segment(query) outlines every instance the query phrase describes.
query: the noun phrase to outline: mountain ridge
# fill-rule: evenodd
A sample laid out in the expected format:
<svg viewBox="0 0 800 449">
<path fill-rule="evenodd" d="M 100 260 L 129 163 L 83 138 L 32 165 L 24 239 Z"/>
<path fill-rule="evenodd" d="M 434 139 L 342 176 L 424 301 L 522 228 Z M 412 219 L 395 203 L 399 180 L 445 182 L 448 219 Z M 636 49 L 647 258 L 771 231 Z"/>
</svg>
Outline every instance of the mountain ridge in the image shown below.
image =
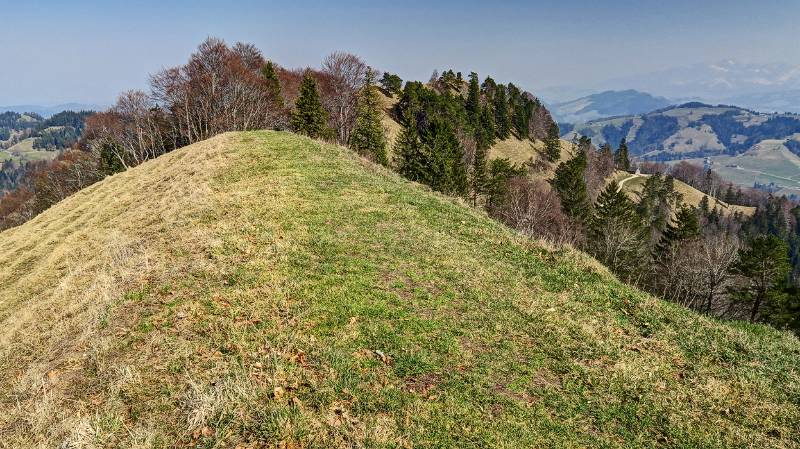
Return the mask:
<svg viewBox="0 0 800 449">
<path fill-rule="evenodd" d="M 790 334 L 759 325 L 720 322 L 658 300 L 619 283 L 590 257 L 570 249 L 555 249 L 527 239 L 456 200 L 436 194 L 342 148 L 283 132 L 228 133 L 166 154 L 82 190 L 23 225 L 0 233 L 0 255 L 17 254 L 18 258 L 0 257 L 0 428 L 11 447 L 85 445 L 134 447 L 239 444 L 261 441 L 307 446 L 455 446 L 476 445 L 538 446 L 667 445 L 718 447 L 737 445 L 788 446 L 799 443 L 793 430 L 800 422 L 798 364 L 800 341 Z"/>
</svg>

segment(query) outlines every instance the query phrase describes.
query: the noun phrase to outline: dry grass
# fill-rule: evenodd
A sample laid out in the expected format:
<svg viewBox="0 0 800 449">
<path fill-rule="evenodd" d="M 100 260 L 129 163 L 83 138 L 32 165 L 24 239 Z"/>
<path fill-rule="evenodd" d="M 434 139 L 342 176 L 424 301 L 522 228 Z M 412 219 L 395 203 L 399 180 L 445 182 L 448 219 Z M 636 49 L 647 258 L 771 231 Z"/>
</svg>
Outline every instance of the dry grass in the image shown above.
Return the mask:
<svg viewBox="0 0 800 449">
<path fill-rule="evenodd" d="M 622 186 L 625 192 L 634 200 L 638 200 L 637 194 L 641 192 L 645 181 L 649 175 L 635 175 L 622 171 L 617 171 L 613 178 L 618 182 L 624 182 Z M 681 194 L 685 204 L 694 207 L 699 207 L 705 194 L 702 192 L 679 180 L 675 180 L 674 185 L 675 191 Z M 754 216 L 756 208 L 752 207 L 728 204 L 714 197 L 709 197 L 709 204 L 711 208 L 718 207 L 723 214 L 727 214 L 740 213 L 744 216 Z"/>
<path fill-rule="evenodd" d="M 717 322 L 661 302 L 617 282 L 591 258 L 569 249 L 549 248 L 527 240 L 477 212 L 410 183 L 343 150 L 286 133 L 262 132 L 225 135 L 175 152 L 104 181 L 64 201 L 23 226 L 0 233 L 0 447 L 420 447 L 797 447 L 800 421 L 800 343 L 795 337 L 765 327 Z"/>
</svg>

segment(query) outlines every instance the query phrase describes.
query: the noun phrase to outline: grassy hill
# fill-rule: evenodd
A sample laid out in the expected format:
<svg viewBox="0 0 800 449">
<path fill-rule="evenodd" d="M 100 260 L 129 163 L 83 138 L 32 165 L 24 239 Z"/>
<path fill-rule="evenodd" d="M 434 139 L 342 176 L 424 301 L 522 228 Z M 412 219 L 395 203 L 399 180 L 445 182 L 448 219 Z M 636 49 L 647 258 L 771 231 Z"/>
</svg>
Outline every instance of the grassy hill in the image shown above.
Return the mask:
<svg viewBox="0 0 800 449">
<path fill-rule="evenodd" d="M 58 151 L 39 150 L 32 147 L 36 138 L 27 138 L 5 150 L 0 149 L 0 162 L 7 160 L 12 160 L 15 162 L 20 164 L 31 161 L 52 160 L 58 155 Z"/>
<path fill-rule="evenodd" d="M 619 183 L 621 187 L 633 200 L 638 201 L 638 195 L 642 190 L 646 180 L 649 175 L 637 175 L 622 171 L 617 171 L 613 178 Z M 677 179 L 674 182 L 675 191 L 682 195 L 683 202 L 687 205 L 694 207 L 699 207 L 705 194 L 699 190 Z M 753 216 L 757 208 L 730 204 L 713 197 L 709 197 L 709 204 L 712 209 L 716 207 L 724 214 L 732 214 L 737 212 L 741 213 L 745 216 Z"/>
<path fill-rule="evenodd" d="M 707 156 L 714 164 L 714 169 L 726 180 L 745 187 L 752 187 L 755 182 L 766 184 L 775 183 L 782 193 L 800 193 L 800 157 L 792 152 L 800 152 L 800 117 L 796 114 L 772 114 L 760 113 L 732 106 L 712 106 L 699 103 L 689 103 L 644 114 L 596 120 L 576 126 L 575 130 L 565 137 L 572 138 L 576 133 L 589 136 L 597 146 L 607 142 L 615 147 L 622 137 L 626 137 L 633 155 L 674 162 L 689 159 L 701 165 Z"/>
<path fill-rule="evenodd" d="M 655 299 L 618 282 L 593 260 L 573 250 L 548 248 L 527 239 L 471 209 L 355 157 L 351 152 L 285 132 L 227 134 L 168 154 L 87 188 L 23 225 L 0 234 L 0 447 L 255 447 L 259 441 L 278 447 L 796 447 L 800 442 L 800 340 L 764 326 L 718 322 Z"/>
<path fill-rule="evenodd" d="M 711 157 L 713 169 L 725 179 L 740 185 L 751 186 L 757 182 L 763 184 L 774 184 L 779 195 L 786 194 L 793 194 L 800 195 L 800 158 L 786 147 L 786 140 L 765 140 L 742 154 L 731 156 L 717 156 Z M 688 160 L 699 165 L 705 163 L 703 159 Z"/>
</svg>

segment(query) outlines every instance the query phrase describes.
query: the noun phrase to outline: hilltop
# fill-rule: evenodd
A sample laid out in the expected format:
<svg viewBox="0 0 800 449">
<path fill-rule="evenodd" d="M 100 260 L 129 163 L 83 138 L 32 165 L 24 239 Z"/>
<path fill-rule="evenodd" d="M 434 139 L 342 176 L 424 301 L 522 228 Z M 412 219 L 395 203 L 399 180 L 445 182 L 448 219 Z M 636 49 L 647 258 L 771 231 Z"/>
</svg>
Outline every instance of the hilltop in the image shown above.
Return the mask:
<svg viewBox="0 0 800 449">
<path fill-rule="evenodd" d="M 607 117 L 640 114 L 667 107 L 672 104 L 668 99 L 651 95 L 647 93 L 629 89 L 621 91 L 606 91 L 581 97 L 570 101 L 555 103 L 549 107 L 558 122 L 579 123 Z"/>
<path fill-rule="evenodd" d="M 472 209 L 367 162 L 347 150 L 283 132 L 229 133 L 170 152 L 80 191 L 21 226 L 0 233 L 0 430 L 4 447 L 56 446 L 69 447 L 239 447 L 259 441 L 286 447 L 587 447 L 791 447 L 799 444 L 800 344 L 796 337 L 764 326 L 720 322 L 655 299 L 617 281 L 593 259 L 571 249 L 554 249 L 525 238 Z"/>
</svg>

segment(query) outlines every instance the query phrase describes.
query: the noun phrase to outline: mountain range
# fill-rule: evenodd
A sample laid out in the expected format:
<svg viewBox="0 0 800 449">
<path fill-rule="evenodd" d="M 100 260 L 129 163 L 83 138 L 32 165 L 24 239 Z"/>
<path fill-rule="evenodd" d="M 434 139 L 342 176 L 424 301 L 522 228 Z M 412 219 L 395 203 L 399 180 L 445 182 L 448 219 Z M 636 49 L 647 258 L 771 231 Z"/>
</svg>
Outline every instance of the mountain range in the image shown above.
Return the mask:
<svg viewBox="0 0 800 449">
<path fill-rule="evenodd" d="M 675 104 L 690 101 L 697 101 L 716 104 L 732 104 L 763 112 L 800 112 L 800 65 L 784 63 L 756 64 L 740 62 L 733 60 L 724 60 L 717 63 L 688 65 L 645 74 L 630 75 L 579 87 L 561 86 L 543 89 L 537 92 L 551 104 L 564 103 L 597 92 L 611 90 L 633 89 L 668 98 Z"/>
<path fill-rule="evenodd" d="M 36 114 L 45 118 L 48 118 L 62 111 L 100 111 L 106 109 L 106 106 L 95 104 L 77 103 L 73 102 L 71 103 L 67 103 L 49 106 L 37 105 L 22 105 L 0 106 L 0 113 L 5 112 L 31 113 Z"/>
<path fill-rule="evenodd" d="M 601 118 L 614 116 L 640 114 L 669 106 L 673 102 L 663 97 L 658 97 L 639 91 L 630 89 L 622 91 L 607 91 L 582 97 L 577 99 L 548 105 L 549 109 L 558 122 L 578 123 Z"/>
</svg>

